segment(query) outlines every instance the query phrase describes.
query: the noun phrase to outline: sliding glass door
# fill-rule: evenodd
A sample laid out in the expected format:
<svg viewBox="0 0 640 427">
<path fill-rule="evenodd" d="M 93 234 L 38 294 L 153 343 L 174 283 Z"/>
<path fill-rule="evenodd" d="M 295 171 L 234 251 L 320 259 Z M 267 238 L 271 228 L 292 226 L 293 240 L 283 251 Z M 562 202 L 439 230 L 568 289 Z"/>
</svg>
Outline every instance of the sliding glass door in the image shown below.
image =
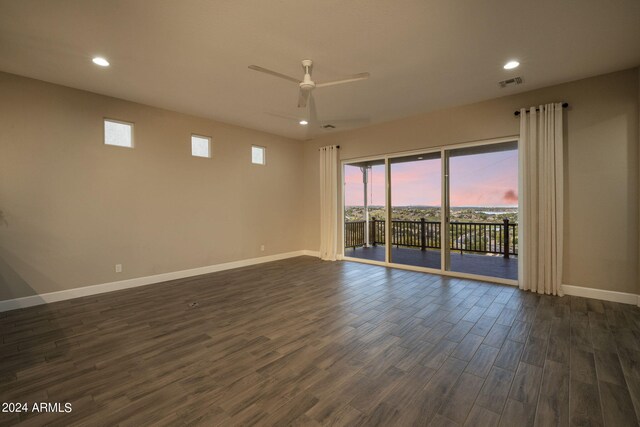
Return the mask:
<svg viewBox="0 0 640 427">
<path fill-rule="evenodd" d="M 386 215 L 386 188 L 385 159 L 367 161 L 345 164 L 343 168 L 344 186 L 344 256 L 382 262 L 386 261 L 385 235 Z"/>
<path fill-rule="evenodd" d="M 382 156 L 376 159 L 343 163 L 344 191 L 344 253 L 345 257 L 454 273 L 511 280 L 518 280 L 518 158 L 517 141 L 503 140 L 441 149 L 436 151 Z"/>
<path fill-rule="evenodd" d="M 441 175 L 441 157 L 440 152 L 390 158 L 391 232 L 390 262 L 406 265 L 425 267 L 439 270 L 441 266 Z"/>
<path fill-rule="evenodd" d="M 474 146 L 447 151 L 448 163 L 448 211 L 449 249 L 446 264 L 448 271 L 517 280 L 518 274 L 517 250 L 518 232 L 518 157 L 517 142 Z"/>
</svg>

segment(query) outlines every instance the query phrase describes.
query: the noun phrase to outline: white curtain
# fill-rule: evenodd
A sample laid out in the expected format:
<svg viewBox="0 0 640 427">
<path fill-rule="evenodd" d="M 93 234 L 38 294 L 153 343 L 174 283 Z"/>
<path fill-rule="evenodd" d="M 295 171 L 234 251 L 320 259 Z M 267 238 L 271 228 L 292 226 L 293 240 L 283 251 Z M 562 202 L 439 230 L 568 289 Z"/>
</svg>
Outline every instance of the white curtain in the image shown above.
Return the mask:
<svg viewBox="0 0 640 427">
<path fill-rule="evenodd" d="M 521 289 L 528 290 L 541 294 L 562 295 L 563 215 L 563 120 L 562 103 L 540 105 L 537 112 L 535 107 L 520 110 L 520 125 L 519 158 L 522 177 L 519 192 L 521 196 L 519 249 L 519 285 Z"/>
<path fill-rule="evenodd" d="M 327 260 L 335 261 L 337 253 L 337 216 L 338 164 L 338 146 L 328 146 L 320 148 L 320 229 L 321 233 L 320 244 L 320 259 Z"/>
</svg>

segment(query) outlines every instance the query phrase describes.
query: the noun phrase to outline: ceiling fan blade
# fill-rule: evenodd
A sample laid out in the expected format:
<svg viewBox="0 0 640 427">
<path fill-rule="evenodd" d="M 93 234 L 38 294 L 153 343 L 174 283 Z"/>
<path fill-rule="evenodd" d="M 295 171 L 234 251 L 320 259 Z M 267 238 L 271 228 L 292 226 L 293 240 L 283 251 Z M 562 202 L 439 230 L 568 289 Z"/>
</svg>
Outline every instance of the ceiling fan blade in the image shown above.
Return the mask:
<svg viewBox="0 0 640 427">
<path fill-rule="evenodd" d="M 309 99 L 309 110 L 308 123 L 306 135 L 307 140 L 313 138 L 319 132 L 319 128 L 316 108 L 315 104 L 315 100 L 312 94 L 310 92 Z"/>
<path fill-rule="evenodd" d="M 344 79 L 326 82 L 316 83 L 315 87 L 317 88 L 331 86 L 336 85 L 353 82 L 368 79 L 370 75 L 369 73 L 360 73 Z"/>
<path fill-rule="evenodd" d="M 299 94 L 298 108 L 303 108 L 307 106 L 307 102 L 311 92 L 310 90 L 306 90 L 300 89 Z"/>
<path fill-rule="evenodd" d="M 274 71 L 255 65 L 251 65 L 247 68 L 257 71 L 272 75 L 277 77 L 291 81 L 292 81 L 299 84 L 301 82 L 299 79 Z"/>
<path fill-rule="evenodd" d="M 315 99 L 311 93 L 309 103 L 309 122 L 312 128 L 313 127 L 317 127 L 318 123 L 318 120 L 316 108 Z"/>
<path fill-rule="evenodd" d="M 338 129 L 364 125 L 370 123 L 371 119 L 367 117 L 365 118 L 342 119 L 330 120 L 322 120 L 319 124 L 321 128 L 327 125 L 331 125 Z"/>
<path fill-rule="evenodd" d="M 304 119 L 306 119 L 306 117 L 302 117 L 290 115 L 284 113 L 274 112 L 270 112 L 268 111 L 264 113 L 264 114 L 275 117 L 292 121 L 298 122 Z"/>
</svg>

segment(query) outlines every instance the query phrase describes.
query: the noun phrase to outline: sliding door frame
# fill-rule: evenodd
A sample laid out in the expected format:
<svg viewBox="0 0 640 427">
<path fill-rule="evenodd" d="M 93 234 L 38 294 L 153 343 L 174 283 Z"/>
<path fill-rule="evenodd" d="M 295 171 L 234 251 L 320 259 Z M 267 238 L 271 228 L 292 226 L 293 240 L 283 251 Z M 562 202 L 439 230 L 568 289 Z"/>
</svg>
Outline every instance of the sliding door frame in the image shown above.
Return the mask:
<svg viewBox="0 0 640 427">
<path fill-rule="evenodd" d="M 496 277 L 449 271 L 449 236 L 448 229 L 450 209 L 449 190 L 449 151 L 462 148 L 498 144 L 508 142 L 519 142 L 519 135 L 453 144 L 371 156 L 343 159 L 340 162 L 341 203 L 339 224 L 342 236 L 338 253 L 340 259 L 350 261 L 441 275 L 517 286 L 519 281 Z M 440 253 L 441 257 L 440 269 L 393 263 L 391 256 L 391 182 L 390 159 L 414 155 L 440 153 L 441 165 L 441 245 Z M 344 256 L 345 203 L 344 166 L 353 163 L 384 160 L 385 166 L 385 262 Z M 521 171 L 519 167 L 518 172 L 518 179 L 521 180 Z"/>
<path fill-rule="evenodd" d="M 441 260 L 440 266 L 442 271 L 450 271 L 450 234 L 448 231 L 450 222 L 449 189 L 449 154 L 447 150 L 441 150 L 441 224 L 440 228 L 441 234 L 441 246 L 440 250 Z"/>
</svg>

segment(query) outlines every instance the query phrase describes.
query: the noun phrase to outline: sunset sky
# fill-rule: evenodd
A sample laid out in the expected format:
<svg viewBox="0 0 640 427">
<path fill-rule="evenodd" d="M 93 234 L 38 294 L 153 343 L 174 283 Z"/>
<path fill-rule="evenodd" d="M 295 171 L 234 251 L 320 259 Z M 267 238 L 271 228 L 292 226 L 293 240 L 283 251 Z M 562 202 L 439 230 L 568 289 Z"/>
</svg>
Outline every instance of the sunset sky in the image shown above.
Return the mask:
<svg viewBox="0 0 640 427">
<path fill-rule="evenodd" d="M 516 150 L 492 153 L 460 156 L 450 158 L 451 207 L 467 206 L 513 207 L 518 205 L 517 194 L 518 158 Z M 438 207 L 441 203 L 440 189 L 441 183 L 440 159 L 391 164 L 392 206 L 425 205 Z M 362 175 L 359 168 L 346 165 L 345 170 L 345 205 L 350 206 L 363 206 L 363 197 Z M 372 167 L 369 191 L 370 205 L 385 205 L 384 185 L 384 165 Z"/>
</svg>

